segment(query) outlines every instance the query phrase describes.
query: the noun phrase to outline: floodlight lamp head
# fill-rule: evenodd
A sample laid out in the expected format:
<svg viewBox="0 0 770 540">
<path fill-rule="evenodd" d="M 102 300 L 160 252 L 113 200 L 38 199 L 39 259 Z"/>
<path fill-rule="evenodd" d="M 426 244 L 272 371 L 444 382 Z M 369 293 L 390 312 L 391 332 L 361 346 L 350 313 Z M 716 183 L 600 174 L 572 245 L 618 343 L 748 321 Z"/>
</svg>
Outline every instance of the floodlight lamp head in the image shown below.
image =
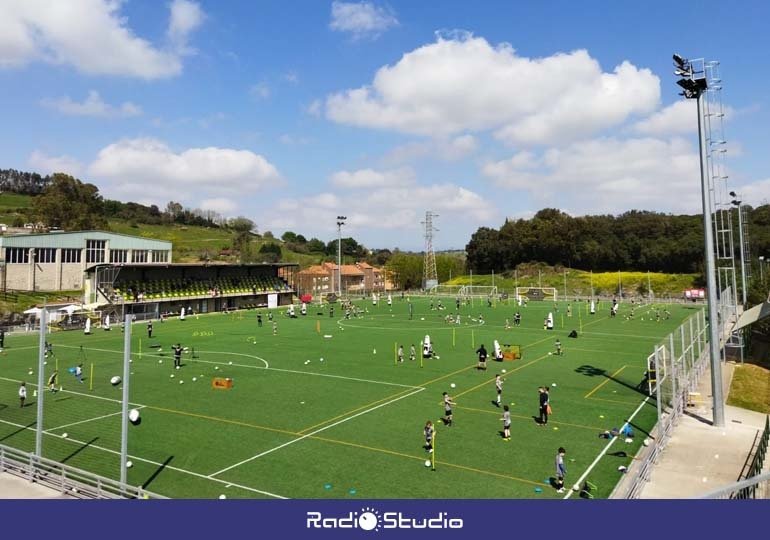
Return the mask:
<svg viewBox="0 0 770 540">
<path fill-rule="evenodd" d="M 737 196 L 736 192 L 732 191 L 730 191 L 729 194 L 731 197 L 737 197 Z"/>
<path fill-rule="evenodd" d="M 731 203 L 736 206 L 740 206 L 742 202 L 743 201 L 737 200 L 732 200 Z"/>
<path fill-rule="evenodd" d="M 688 64 L 688 61 L 680 55 L 675 53 L 674 55 L 673 53 L 673 59 L 676 65 L 682 69 Z"/>
</svg>

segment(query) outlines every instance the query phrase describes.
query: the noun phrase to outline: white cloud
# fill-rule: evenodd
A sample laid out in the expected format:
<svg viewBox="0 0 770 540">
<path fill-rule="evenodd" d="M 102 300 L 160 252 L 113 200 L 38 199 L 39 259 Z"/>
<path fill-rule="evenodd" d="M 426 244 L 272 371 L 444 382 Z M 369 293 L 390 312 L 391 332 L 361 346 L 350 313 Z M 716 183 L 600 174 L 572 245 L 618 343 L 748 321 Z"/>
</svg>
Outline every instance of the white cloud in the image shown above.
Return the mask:
<svg viewBox="0 0 770 540">
<path fill-rule="evenodd" d="M 463 131 L 495 130 L 499 139 L 512 144 L 540 144 L 574 140 L 621 123 L 633 115 L 648 114 L 657 107 L 660 95 L 660 80 L 647 69 L 639 69 L 625 60 L 611 72 L 603 72 L 598 62 L 584 50 L 556 54 L 545 58 L 520 57 L 507 42 L 494 47 L 484 39 L 463 34 L 437 38 L 436 42 L 408 52 L 396 64 L 383 66 L 377 72 L 371 84 L 331 95 L 326 98 L 326 115 L 334 121 L 345 124 L 424 135 L 448 135 Z"/>
<path fill-rule="evenodd" d="M 260 82 L 253 85 L 249 88 L 249 93 L 251 97 L 257 100 L 265 100 L 269 98 L 271 94 L 271 90 L 269 86 L 266 82 Z"/>
<path fill-rule="evenodd" d="M 238 207 L 237 203 L 236 203 L 230 199 L 221 197 L 211 198 L 200 201 L 199 205 L 202 210 L 211 210 L 225 216 L 233 214 L 233 213 Z"/>
<path fill-rule="evenodd" d="M 674 134 L 685 134 L 697 131 L 697 122 L 696 103 L 692 100 L 680 100 L 656 112 L 650 116 L 636 123 L 632 127 L 632 131 L 644 135 L 664 136 Z"/>
<path fill-rule="evenodd" d="M 359 39 L 365 37 L 375 38 L 388 29 L 399 24 L 397 19 L 391 11 L 377 6 L 370 2 L 350 3 L 335 1 L 332 4 L 330 28 L 336 31 L 351 33 L 354 39 Z"/>
<path fill-rule="evenodd" d="M 391 150 L 383 159 L 388 163 L 400 163 L 412 161 L 416 159 L 427 158 L 439 159 L 445 161 L 455 161 L 460 160 L 474 153 L 478 147 L 478 142 L 474 136 L 468 134 L 448 139 L 444 138 L 433 139 L 426 141 L 417 141 L 398 146 Z"/>
<path fill-rule="evenodd" d="M 770 203 L 770 178 L 768 178 L 745 185 L 741 186 L 736 190 L 742 202 L 754 206 L 754 207 Z"/>
<path fill-rule="evenodd" d="M 43 152 L 36 150 L 31 153 L 28 159 L 29 166 L 36 172 L 42 174 L 65 173 L 75 177 L 79 176 L 82 170 L 82 166 L 76 159 L 66 155 L 58 156 L 49 156 Z"/>
<path fill-rule="evenodd" d="M 611 138 L 601 138 L 577 143 L 559 149 L 553 148 L 539 153 L 521 152 L 506 160 L 487 163 L 482 169 L 482 173 L 500 187 L 524 191 L 537 205 L 568 206 L 575 212 L 594 213 L 617 213 L 624 210 L 643 208 L 648 210 L 695 212 L 701 205 L 697 149 L 688 141 L 680 138 L 668 140 L 645 138 L 622 140 Z"/>
<path fill-rule="evenodd" d="M 204 18 L 197 4 L 184 0 L 175 0 L 172 4 L 167 36 L 169 43 L 158 46 L 134 34 L 121 12 L 122 1 L 116 0 L 68 0 L 64 2 L 52 2 L 45 0 L 3 0 L 0 4 L 0 68 L 22 66 L 34 61 L 73 66 L 78 71 L 92 75 L 115 75 L 151 79 L 174 77 L 182 72 L 182 56 L 191 52 L 186 45 L 190 34 Z"/>
<path fill-rule="evenodd" d="M 278 139 L 282 144 L 289 145 L 303 145 L 308 144 L 312 141 L 310 138 L 299 136 L 295 136 L 288 134 L 281 134 Z"/>
<path fill-rule="evenodd" d="M 352 171 L 338 171 L 331 175 L 331 182 L 334 186 L 342 188 L 351 189 L 406 186 L 413 184 L 415 180 L 415 172 L 410 168 L 406 168 L 384 171 L 377 171 L 369 168 Z"/>
<path fill-rule="evenodd" d="M 296 71 L 290 70 L 283 74 L 283 79 L 287 82 L 291 84 L 297 84 L 299 81 L 299 77 Z"/>
<path fill-rule="evenodd" d="M 189 200 L 193 193 L 200 197 L 220 198 L 224 193 L 243 195 L 280 182 L 281 178 L 275 166 L 262 156 L 250 151 L 211 147 L 203 148 L 190 148 L 177 153 L 163 142 L 153 138 L 138 138 L 119 141 L 102 149 L 88 170 L 90 177 L 106 183 L 106 191 L 123 196 L 135 196 L 152 197 L 159 203 L 170 198 Z"/>
<path fill-rule="evenodd" d="M 169 41 L 176 51 L 182 54 L 187 54 L 193 52 L 188 46 L 189 35 L 202 24 L 205 17 L 203 12 L 197 3 L 187 0 L 173 0 L 170 9 L 170 20 L 167 32 L 167 36 Z"/>
<path fill-rule="evenodd" d="M 437 212 L 453 216 L 453 223 L 464 222 L 477 224 L 495 217 L 495 212 L 479 194 L 465 188 L 451 184 L 437 184 L 428 186 L 414 185 L 391 187 L 377 187 L 368 191 L 345 192 L 341 194 L 324 193 L 299 199 L 285 199 L 264 216 L 268 228 L 289 229 L 308 226 L 333 230 L 336 216 L 343 212 L 348 218 L 346 224 L 352 230 L 408 230 L 418 228 L 427 208 Z"/>
<path fill-rule="evenodd" d="M 63 114 L 73 116 L 82 116 L 106 118 L 125 118 L 142 115 L 142 111 L 141 107 L 131 102 L 125 102 L 118 106 L 114 106 L 104 102 L 99 93 L 94 90 L 90 90 L 86 99 L 82 102 L 78 102 L 73 100 L 68 96 L 57 98 L 47 98 L 42 100 L 40 104 L 53 109 Z"/>
<path fill-rule="evenodd" d="M 307 114 L 316 118 L 320 117 L 322 110 L 322 103 L 320 100 L 316 99 L 309 104 L 306 109 Z"/>
</svg>

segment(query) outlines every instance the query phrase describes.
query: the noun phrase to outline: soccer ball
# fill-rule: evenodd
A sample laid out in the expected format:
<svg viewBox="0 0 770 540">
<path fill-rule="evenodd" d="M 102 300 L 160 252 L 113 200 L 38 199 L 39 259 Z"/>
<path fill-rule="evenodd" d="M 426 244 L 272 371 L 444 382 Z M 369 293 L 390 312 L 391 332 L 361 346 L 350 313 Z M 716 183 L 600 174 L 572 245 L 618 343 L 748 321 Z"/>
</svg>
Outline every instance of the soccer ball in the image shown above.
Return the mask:
<svg viewBox="0 0 770 540">
<path fill-rule="evenodd" d="M 66 433 L 62 433 L 62 438 L 66 438 L 68 437 L 68 433 L 64 432 Z"/>
<path fill-rule="evenodd" d="M 184 382 L 185 381 L 181 380 L 179 382 L 180 386 L 182 384 L 184 384 Z"/>
<path fill-rule="evenodd" d="M 548 352 L 549 357 L 551 354 L 552 356 L 552 352 Z"/>
<path fill-rule="evenodd" d="M 456 386 L 456 384 L 455 383 L 451 383 L 450 386 L 451 388 L 455 388 Z"/>
<path fill-rule="evenodd" d="M 176 370 L 180 369 L 180 366 L 176 366 L 175 369 L 178 369 Z"/>
<path fill-rule="evenodd" d="M 128 416 L 129 420 L 134 424 L 138 421 L 140 417 L 140 413 L 137 409 L 133 409 L 129 412 Z"/>
<path fill-rule="evenodd" d="M 163 360 L 162 362 L 162 359 L 159 359 L 158 362 L 160 364 L 162 364 Z"/>
<path fill-rule="evenodd" d="M 118 376 L 114 376 L 110 379 L 110 383 L 114 386 L 116 386 L 120 384 L 122 379 Z"/>
<path fill-rule="evenodd" d="M 222 494 L 219 497 L 220 500 L 225 500 L 227 498 L 226 495 Z"/>
<path fill-rule="evenodd" d="M 172 374 L 174 373 L 170 374 L 170 378 L 174 378 L 174 374 Z"/>
<path fill-rule="evenodd" d="M 646 438 L 643 440 L 643 444 L 645 447 L 649 446 L 650 442 L 650 439 Z"/>
<path fill-rule="evenodd" d="M 126 462 L 126 468 L 131 468 L 133 465 L 132 460 L 131 462 L 130 460 Z"/>
<path fill-rule="evenodd" d="M 435 358 L 438 359 L 440 359 L 440 356 L 437 355 Z"/>
<path fill-rule="evenodd" d="M 572 486 L 573 491 L 580 491 L 580 487 L 579 484 L 576 484 Z"/>
<path fill-rule="evenodd" d="M 216 370 L 219 370 L 219 367 L 217 366 L 216 365 L 214 369 Z"/>
<path fill-rule="evenodd" d="M 196 382 L 197 380 L 196 376 L 195 378 L 194 376 L 192 379 L 193 382 Z"/>
<path fill-rule="evenodd" d="M 506 373 L 506 369 L 504 369 L 503 368 L 502 373 Z"/>
<path fill-rule="evenodd" d="M 431 466 L 431 462 L 430 460 L 426 460 L 424 464 L 426 468 Z"/>
</svg>

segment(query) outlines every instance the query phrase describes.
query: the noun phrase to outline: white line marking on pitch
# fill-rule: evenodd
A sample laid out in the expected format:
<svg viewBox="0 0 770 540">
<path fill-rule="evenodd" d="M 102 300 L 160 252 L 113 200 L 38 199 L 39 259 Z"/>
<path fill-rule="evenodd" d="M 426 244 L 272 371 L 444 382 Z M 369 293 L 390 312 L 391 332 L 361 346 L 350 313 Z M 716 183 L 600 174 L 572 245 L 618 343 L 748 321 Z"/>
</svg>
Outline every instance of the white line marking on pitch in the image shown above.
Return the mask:
<svg viewBox="0 0 770 540">
<path fill-rule="evenodd" d="M 586 470 L 576 483 L 579 486 L 585 479 L 599 461 L 606 453 L 616 440 L 620 438 L 620 435 L 613 437 Z M 649 397 L 644 399 L 631 416 L 626 420 L 621 429 L 621 432 L 634 418 L 642 408 L 649 400 Z M 570 498 L 574 490 L 570 489 L 564 497 L 565 500 Z"/>
<path fill-rule="evenodd" d="M 290 445 L 300 441 L 362 415 L 366 414 L 382 407 L 396 402 L 407 397 L 409 397 L 426 389 L 420 388 L 413 392 L 394 399 L 338 421 L 334 423 L 318 429 L 273 448 L 260 453 L 247 459 L 225 468 L 209 475 L 210 479 L 214 477 L 239 466 L 259 458 Z"/>
<path fill-rule="evenodd" d="M 115 403 L 122 403 L 122 400 L 108 398 L 101 396 L 83 393 L 70 390 L 62 390 L 58 393 L 68 393 L 80 396 L 107 401 Z M 18 383 L 18 379 L 13 379 L 2 377 L 0 377 L 0 380 L 10 382 Z M 146 407 L 146 405 L 135 403 L 129 403 L 129 405 L 133 405 L 139 407 Z M 27 383 L 27 386 L 33 387 L 31 386 L 37 387 L 37 383 Z"/>
<path fill-rule="evenodd" d="M 421 388 L 417 386 L 381 381 L 321 373 L 270 367 L 266 360 L 258 356 L 241 353 L 221 351 L 195 351 L 197 352 L 211 354 L 234 355 L 242 356 L 259 360 L 265 364 L 265 367 L 251 365 L 237 364 L 230 364 L 226 362 L 219 362 L 195 359 L 195 362 L 205 363 L 213 365 L 218 365 L 240 367 L 254 369 L 262 369 L 283 372 L 347 380 L 398 387 L 414 389 Z M 91 350 L 103 352 L 108 352 L 116 354 L 122 354 L 122 351 L 116 351 L 104 349 L 89 348 L 86 350 Z M 144 353 L 142 356 L 161 358 L 167 358 L 166 356 L 150 353 Z M 73 346 L 61 345 L 63 347 L 76 348 Z M 140 353 L 131 353 L 136 357 Z"/>
<path fill-rule="evenodd" d="M 280 499 L 287 499 L 289 498 L 235 483 L 208 477 L 202 474 L 172 466 L 135 456 L 129 456 L 130 458 L 174 471 L 223 484 L 240 488 L 249 491 Z M 91 444 L 75 439 L 68 438 L 63 440 L 76 444 L 83 445 L 99 450 L 119 456 L 120 452 L 116 451 L 97 445 Z M 0 419 L 0 423 L 2 423 L 27 430 L 35 431 L 35 428 L 29 427 Z M 61 439 L 60 435 L 49 433 L 48 430 L 43 430 L 44 434 Z"/>
<path fill-rule="evenodd" d="M 79 421 L 47 429 L 46 431 L 50 432 L 60 430 L 69 427 L 95 421 L 114 416 L 119 415 L 123 412 L 121 411 L 108 414 L 97 417 Z M 144 405 L 136 408 L 141 409 L 145 408 Z"/>
</svg>

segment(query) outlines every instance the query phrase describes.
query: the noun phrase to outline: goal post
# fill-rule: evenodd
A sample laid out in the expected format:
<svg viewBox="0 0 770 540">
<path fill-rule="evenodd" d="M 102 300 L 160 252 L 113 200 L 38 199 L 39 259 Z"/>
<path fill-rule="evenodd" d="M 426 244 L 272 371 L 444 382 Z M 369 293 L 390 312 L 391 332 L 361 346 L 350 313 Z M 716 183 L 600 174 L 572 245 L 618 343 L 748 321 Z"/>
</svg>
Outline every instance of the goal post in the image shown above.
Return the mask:
<svg viewBox="0 0 770 540">
<path fill-rule="evenodd" d="M 558 292 L 556 288 L 550 287 L 516 287 L 516 300 L 522 300 L 526 299 L 528 301 L 534 300 L 541 301 L 552 301 L 554 302 L 558 300 Z"/>
<path fill-rule="evenodd" d="M 498 290 L 497 286 L 468 285 L 460 287 L 458 294 L 464 297 L 484 297 L 495 296 L 498 294 Z"/>
</svg>

